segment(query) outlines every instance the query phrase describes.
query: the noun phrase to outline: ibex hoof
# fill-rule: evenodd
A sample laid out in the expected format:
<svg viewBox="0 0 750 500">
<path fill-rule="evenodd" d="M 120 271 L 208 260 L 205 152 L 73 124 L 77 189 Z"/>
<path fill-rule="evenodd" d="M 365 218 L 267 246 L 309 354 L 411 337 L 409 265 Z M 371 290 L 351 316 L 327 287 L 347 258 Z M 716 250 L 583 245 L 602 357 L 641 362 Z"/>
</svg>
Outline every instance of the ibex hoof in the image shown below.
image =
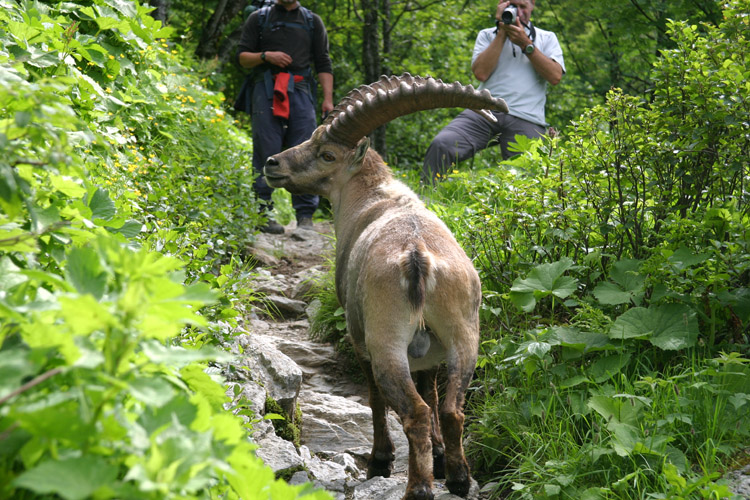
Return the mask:
<svg viewBox="0 0 750 500">
<path fill-rule="evenodd" d="M 391 474 L 391 469 L 394 458 L 393 453 L 383 454 L 376 453 L 369 459 L 367 477 L 369 479 L 376 476 L 381 476 L 387 479 Z"/>
<path fill-rule="evenodd" d="M 403 500 L 434 500 L 434 496 L 431 488 L 425 486 L 414 488 L 407 491 L 405 496 L 404 496 Z"/>
<path fill-rule="evenodd" d="M 368 466 L 367 479 L 370 479 L 374 477 L 379 476 L 386 478 L 389 478 L 391 474 L 391 469 L 389 464 L 389 466 L 382 468 L 372 466 Z"/>
<path fill-rule="evenodd" d="M 446 486 L 450 492 L 454 495 L 460 496 L 465 498 L 468 494 L 470 490 L 470 481 L 468 477 L 463 480 L 446 480 Z"/>
</svg>

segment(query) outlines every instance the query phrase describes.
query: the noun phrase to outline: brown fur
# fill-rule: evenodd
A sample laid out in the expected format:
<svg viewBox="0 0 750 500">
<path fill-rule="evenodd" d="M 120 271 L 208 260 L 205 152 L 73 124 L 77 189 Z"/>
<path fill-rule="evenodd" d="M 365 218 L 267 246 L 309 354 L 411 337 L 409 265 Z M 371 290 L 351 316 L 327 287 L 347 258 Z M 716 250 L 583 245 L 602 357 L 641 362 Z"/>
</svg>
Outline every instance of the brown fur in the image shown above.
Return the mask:
<svg viewBox="0 0 750 500">
<path fill-rule="evenodd" d="M 469 491 L 470 475 L 461 444 L 464 395 L 473 374 L 477 356 L 479 336 L 478 312 L 481 296 L 479 278 L 470 261 L 447 228 L 406 186 L 394 180 L 390 171 L 377 153 L 368 149 L 369 143 L 365 138 L 353 149 L 327 141 L 322 125 L 306 143 L 269 158 L 265 172 L 268 183 L 275 187 L 284 187 L 294 193 L 313 193 L 328 197 L 332 203 L 336 236 L 336 287 L 339 300 L 346 312 L 347 326 L 358 358 L 368 380 L 374 431 L 374 443 L 368 467 L 368 477 L 390 474 L 394 450 L 386 425 L 386 407 L 392 407 L 400 416 L 409 444 L 409 478 L 404 499 L 432 500 L 433 470 L 442 476 L 443 453 L 448 488 L 453 493 L 465 496 Z M 410 344 L 419 328 L 427 330 L 429 337 L 427 352 L 415 358 L 408 355 Z M 446 362 L 446 395 L 439 410 L 435 385 L 435 370 L 441 362 Z M 411 372 L 415 372 L 419 388 L 414 383 Z"/>
</svg>

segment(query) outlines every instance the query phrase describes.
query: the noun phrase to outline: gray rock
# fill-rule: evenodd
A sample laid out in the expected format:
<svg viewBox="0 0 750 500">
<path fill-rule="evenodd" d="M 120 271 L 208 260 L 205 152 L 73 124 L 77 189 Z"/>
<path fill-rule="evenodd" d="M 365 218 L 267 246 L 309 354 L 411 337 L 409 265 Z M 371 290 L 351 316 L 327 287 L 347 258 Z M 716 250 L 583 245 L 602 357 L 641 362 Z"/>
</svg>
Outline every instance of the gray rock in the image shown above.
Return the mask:
<svg viewBox="0 0 750 500">
<path fill-rule="evenodd" d="M 259 264 L 270 267 L 274 267 L 280 264 L 279 259 L 272 254 L 272 253 L 268 251 L 270 249 L 256 247 L 250 246 L 252 247 L 248 247 L 248 252 Z"/>
<path fill-rule="evenodd" d="M 317 457 L 312 457 L 311 459 L 304 462 L 309 472 L 314 478 L 316 484 L 319 484 L 328 491 L 345 492 L 345 487 L 350 477 L 347 473 L 344 466 L 330 461 L 324 461 Z"/>
<path fill-rule="evenodd" d="M 304 466 L 304 462 L 299 454 L 293 444 L 273 434 L 270 434 L 256 442 L 259 447 L 256 451 L 259 458 L 276 473 L 278 474 L 291 469 L 296 469 Z"/>
<path fill-rule="evenodd" d="M 308 305 L 305 311 L 308 318 L 314 318 L 322 306 L 322 302 L 318 299 L 313 299 Z"/>
<path fill-rule="evenodd" d="M 371 447 L 372 432 L 371 413 L 368 407 L 339 396 L 307 391 L 303 391 L 300 401 L 300 407 L 304 415 L 301 431 L 301 442 L 310 448 L 312 453 L 325 452 L 347 452 L 350 448 Z"/>
<path fill-rule="evenodd" d="M 363 473 L 358 466 L 356 461 L 353 456 L 347 453 L 340 453 L 334 455 L 331 460 L 336 463 L 342 465 L 347 473 L 352 477 L 359 478 Z"/>
<path fill-rule="evenodd" d="M 261 385 L 254 381 L 249 380 L 238 382 L 228 382 L 226 393 L 228 397 L 233 398 L 231 402 L 225 404 L 225 409 L 234 411 L 235 414 L 241 409 L 236 407 L 242 402 L 245 401 L 249 407 L 255 414 L 256 417 L 261 417 L 265 413 L 266 390 Z"/>
<path fill-rule="evenodd" d="M 729 487 L 732 492 L 741 498 L 750 499 L 750 464 L 742 469 L 729 472 L 725 477 L 729 482 Z"/>
<path fill-rule="evenodd" d="M 292 475 L 288 482 L 291 485 L 298 485 L 306 483 L 310 481 L 307 471 L 298 471 Z"/>
<path fill-rule="evenodd" d="M 303 390 L 300 395 L 299 404 L 304 416 L 301 429 L 301 442 L 307 446 L 312 453 L 348 453 L 366 463 L 372 445 L 373 431 L 370 408 L 345 397 Z M 390 434 L 396 448 L 396 459 L 394 463 L 394 472 L 402 472 L 407 470 L 408 460 L 408 444 L 401 425 L 393 415 L 389 413 L 388 420 Z"/>
<path fill-rule="evenodd" d="M 360 484 L 354 488 L 352 500 L 401 500 L 406 490 L 406 482 L 397 478 L 385 478 L 377 476 Z"/>
<path fill-rule="evenodd" d="M 317 266 L 301 271 L 293 275 L 291 281 L 296 283 L 294 286 L 290 296 L 295 299 L 301 300 L 305 300 L 319 290 L 321 282 L 326 273 L 321 266 Z"/>
<path fill-rule="evenodd" d="M 273 312 L 278 311 L 283 317 L 290 318 L 296 318 L 304 315 L 307 304 L 303 301 L 292 299 L 278 295 L 269 295 L 265 297 L 266 303 L 270 305 L 269 309 Z"/>
<path fill-rule="evenodd" d="M 240 362 L 241 366 L 246 367 L 255 379 L 265 387 L 267 392 L 285 411 L 289 417 L 293 417 L 302 380 L 302 371 L 292 360 L 276 348 L 273 342 L 262 336 L 245 334 L 237 337 L 237 341 L 243 352 Z"/>
</svg>

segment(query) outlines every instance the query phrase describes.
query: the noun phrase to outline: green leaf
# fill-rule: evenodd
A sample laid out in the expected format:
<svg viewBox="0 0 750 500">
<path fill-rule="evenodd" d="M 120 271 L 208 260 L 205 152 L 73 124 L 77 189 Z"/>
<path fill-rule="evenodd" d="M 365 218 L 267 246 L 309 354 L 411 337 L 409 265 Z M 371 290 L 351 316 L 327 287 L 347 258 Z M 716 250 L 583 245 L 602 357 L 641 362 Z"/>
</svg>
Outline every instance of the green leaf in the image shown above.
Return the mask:
<svg viewBox="0 0 750 500">
<path fill-rule="evenodd" d="M 27 23 L 23 22 L 19 22 L 11 20 L 5 20 L 5 24 L 10 34 L 20 41 L 26 41 L 34 37 L 41 32 Z"/>
<path fill-rule="evenodd" d="M 37 252 L 37 241 L 34 234 L 17 227 L 16 228 L 4 229 L 0 228 L 0 249 L 5 252 Z"/>
<path fill-rule="evenodd" d="M 27 281 L 26 277 L 19 273 L 20 268 L 14 264 L 10 258 L 6 256 L 0 258 L 0 290 L 9 290 L 21 283 Z"/>
<path fill-rule="evenodd" d="M 36 374 L 37 368 L 28 358 L 28 351 L 23 349 L 9 349 L 0 351 L 0 398 L 10 393 L 14 390 L 18 389 L 26 378 Z"/>
<path fill-rule="evenodd" d="M 209 346 L 205 346 L 198 349 L 187 349 L 177 346 L 166 346 L 159 342 L 153 340 L 149 340 L 142 343 L 143 354 L 153 363 L 176 367 L 181 367 L 194 362 L 203 361 L 215 361 L 228 362 L 232 359 L 232 355 L 223 350 Z"/>
<path fill-rule="evenodd" d="M 606 282 L 602 282 L 594 289 L 593 293 L 596 299 L 601 303 L 607 305 L 618 305 L 633 302 L 636 306 L 641 303 L 644 291 L 645 277 L 637 272 L 642 261 L 627 259 L 614 263 L 610 271 L 610 278 L 616 283 Z"/>
<path fill-rule="evenodd" d="M 95 20 L 100 30 L 106 30 L 117 27 L 121 24 L 121 21 L 117 19 L 109 17 L 96 17 Z"/>
<path fill-rule="evenodd" d="M 68 254 L 67 259 L 66 275 L 80 293 L 85 294 L 89 293 L 99 300 L 102 296 L 106 285 L 107 277 L 101 266 L 98 255 L 94 250 L 89 247 L 78 248 L 72 248 Z"/>
<path fill-rule="evenodd" d="M 110 198 L 108 192 L 100 188 L 98 188 L 88 202 L 88 205 L 92 213 L 92 220 L 94 219 L 111 220 L 114 216 L 116 212 L 115 204 Z"/>
<path fill-rule="evenodd" d="M 581 500 L 604 500 L 608 497 L 604 488 L 592 487 L 585 490 L 581 495 Z"/>
<path fill-rule="evenodd" d="M 600 383 L 610 378 L 621 371 L 621 369 L 627 365 L 631 356 L 629 352 L 627 352 L 620 354 L 615 354 L 599 358 L 592 365 L 590 369 L 590 373 L 596 383 Z"/>
<path fill-rule="evenodd" d="M 607 396 L 592 396 L 586 405 L 600 415 L 607 424 L 618 423 L 636 426 L 638 423 L 638 416 L 644 406 L 636 400 L 626 400 L 622 398 L 615 398 Z"/>
<path fill-rule="evenodd" d="M 541 264 L 532 269 L 526 279 L 515 279 L 511 288 L 510 298 L 516 305 L 526 312 L 533 310 L 537 299 L 551 294 L 559 298 L 564 299 L 576 291 L 578 282 L 574 277 L 563 276 L 563 273 L 572 267 L 574 263 L 570 258 L 564 258 L 557 262 Z"/>
<path fill-rule="evenodd" d="M 191 389 L 203 395 L 211 404 L 217 410 L 221 410 L 227 399 L 223 386 L 214 380 L 207 374 L 203 370 L 203 366 L 196 364 L 191 364 L 181 370 L 182 379 L 189 385 Z"/>
<path fill-rule="evenodd" d="M 51 176 L 50 179 L 51 183 L 57 190 L 71 198 L 80 198 L 86 194 L 85 188 L 79 183 L 72 179 L 61 176 Z"/>
<path fill-rule="evenodd" d="M 525 312 L 532 312 L 536 304 L 536 300 L 533 293 L 528 293 L 510 292 L 509 297 L 511 301 L 518 307 Z"/>
<path fill-rule="evenodd" d="M 159 377 L 141 377 L 134 380 L 128 384 L 132 396 L 136 399 L 146 404 L 157 408 L 166 404 L 171 400 L 175 393 L 174 389 L 170 383 L 164 379 Z"/>
<path fill-rule="evenodd" d="M 29 207 L 29 215 L 31 216 L 32 226 L 32 231 L 38 234 L 45 232 L 49 227 L 56 223 L 60 222 L 61 219 L 57 207 L 51 206 L 44 209 L 40 209 L 37 207 Z"/>
<path fill-rule="evenodd" d="M 601 304 L 610 305 L 616 305 L 628 303 L 631 301 L 632 295 L 630 292 L 622 290 L 618 285 L 608 282 L 602 282 L 597 285 L 593 291 L 593 295 Z"/>
<path fill-rule="evenodd" d="M 652 306 L 648 308 L 638 307 L 628 310 L 616 319 L 611 329 L 609 336 L 614 339 L 647 338 L 654 345 L 665 350 L 676 350 L 692 346 L 697 342 L 698 332 L 698 326 L 695 313 L 687 306 L 680 304 L 664 304 L 657 306 Z"/>
<path fill-rule="evenodd" d="M 560 298 L 566 298 L 576 290 L 577 282 L 574 278 L 566 277 L 562 276 L 564 272 L 573 266 L 573 261 L 567 257 L 555 263 L 541 264 L 532 269 L 527 279 L 514 281 L 511 291 L 520 292 L 532 292 L 537 291 L 548 292 L 553 294 Z"/>
<path fill-rule="evenodd" d="M 662 472 L 667 480 L 672 486 L 676 487 L 678 492 L 683 492 L 687 484 L 686 480 L 679 473 L 676 466 L 667 462 L 663 467 Z"/>
<path fill-rule="evenodd" d="M 604 350 L 612 346 L 609 337 L 602 333 L 582 331 L 577 328 L 571 327 L 551 327 L 548 341 L 553 345 L 560 345 L 587 352 Z"/>
<path fill-rule="evenodd" d="M 683 270 L 703 262 L 711 256 L 709 253 L 705 253 L 697 254 L 683 246 L 682 246 L 671 255 L 668 259 L 671 263 L 673 263 L 678 270 Z"/>
<path fill-rule="evenodd" d="M 67 500 L 79 500 L 89 497 L 101 488 L 114 482 L 117 475 L 117 468 L 105 462 L 103 457 L 83 456 L 83 457 L 63 459 L 58 461 L 49 460 L 44 462 L 20 475 L 13 483 L 17 487 L 28 489 L 38 494 L 56 494 Z"/>
<path fill-rule="evenodd" d="M 135 237 L 139 235 L 144 229 L 144 225 L 140 222 L 133 220 L 129 220 L 122 225 L 118 228 L 107 227 L 107 230 L 114 233 L 120 233 L 126 238 L 130 239 Z"/>
<path fill-rule="evenodd" d="M 195 420 L 198 414 L 198 408 L 183 395 L 181 394 L 171 399 L 166 405 L 159 407 L 147 407 L 137 420 L 150 435 L 163 427 L 168 426 L 175 420 L 179 422 L 184 426 L 190 426 Z M 148 441 L 142 445 L 148 447 Z"/>
<path fill-rule="evenodd" d="M 553 484 L 545 484 L 544 486 L 545 494 L 548 496 L 554 496 L 558 495 L 561 491 L 561 487 L 559 485 Z"/>
<path fill-rule="evenodd" d="M 126 18 L 131 18 L 136 17 L 137 12 L 133 2 L 124 0 L 103 0 L 103 3 L 110 6 L 122 14 Z"/>
</svg>

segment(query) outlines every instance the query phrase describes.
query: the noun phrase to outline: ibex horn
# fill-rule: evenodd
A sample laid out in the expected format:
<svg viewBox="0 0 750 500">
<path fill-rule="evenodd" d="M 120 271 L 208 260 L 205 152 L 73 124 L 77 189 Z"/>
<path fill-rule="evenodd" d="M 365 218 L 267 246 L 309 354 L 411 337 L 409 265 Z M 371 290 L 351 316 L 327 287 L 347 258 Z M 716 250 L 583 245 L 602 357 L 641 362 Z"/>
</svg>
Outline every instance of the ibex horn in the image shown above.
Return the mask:
<svg viewBox="0 0 750 500">
<path fill-rule="evenodd" d="M 507 112 L 508 108 L 504 100 L 499 98 L 493 98 L 488 90 L 476 91 L 472 85 L 463 86 L 457 82 L 448 84 L 430 77 L 414 77 L 407 73 L 400 76 L 382 76 L 375 84 L 359 86 L 344 97 L 322 123 L 327 126 L 326 133 L 329 139 L 351 147 L 355 146 L 361 138 L 367 135 L 380 126 L 396 118 L 422 110 L 455 107 L 471 109 L 479 113 L 487 119 L 494 122 L 496 118 L 489 110 Z"/>
</svg>

